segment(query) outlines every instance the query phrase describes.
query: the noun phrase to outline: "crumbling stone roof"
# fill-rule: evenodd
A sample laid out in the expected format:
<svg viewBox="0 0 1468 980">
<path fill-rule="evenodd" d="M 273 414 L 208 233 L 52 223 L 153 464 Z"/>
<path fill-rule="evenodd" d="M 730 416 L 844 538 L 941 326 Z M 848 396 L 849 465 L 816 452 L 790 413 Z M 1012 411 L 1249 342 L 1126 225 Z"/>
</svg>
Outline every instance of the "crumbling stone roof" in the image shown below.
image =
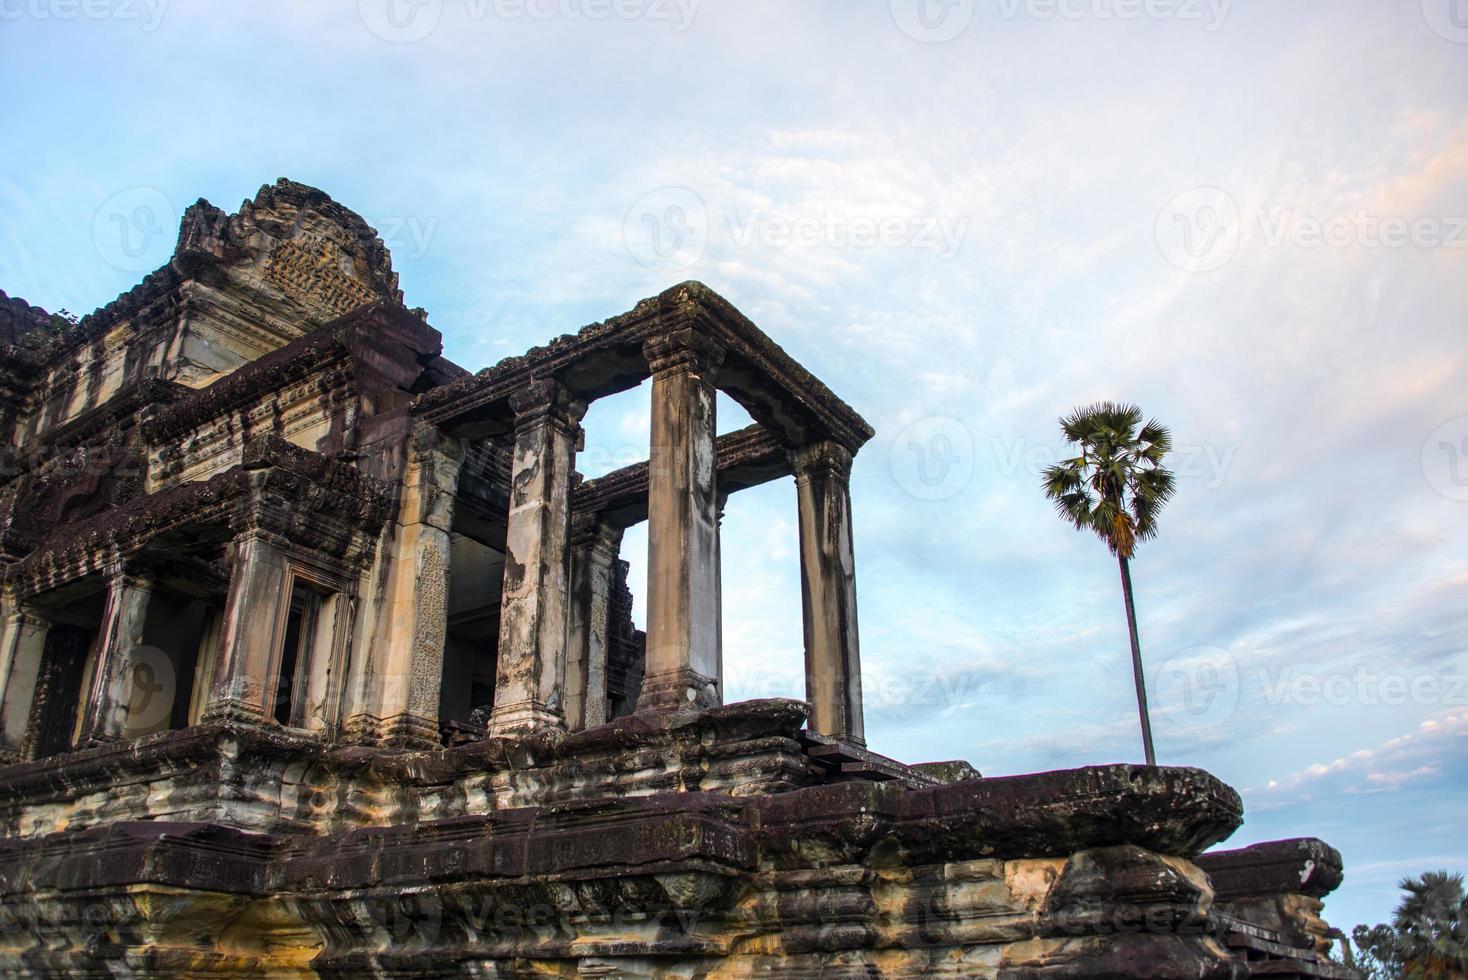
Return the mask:
<svg viewBox="0 0 1468 980">
<path fill-rule="evenodd" d="M 173 255 L 168 262 L 112 301 L 82 317 L 73 329 L 58 329 L 48 311 L 0 292 L 0 346 L 13 346 L 38 368 L 101 336 L 118 323 L 160 305 L 166 308 L 178 303 L 178 290 L 191 279 L 215 277 L 220 266 L 255 264 L 265 260 L 269 251 L 263 239 L 290 240 L 302 232 L 327 236 L 340 245 L 349 246 L 356 270 L 374 294 L 402 304 L 402 295 L 388 248 L 361 216 L 316 188 L 282 177 L 273 184 L 262 185 L 254 198 L 243 201 L 237 213 L 230 214 L 201 198 L 184 211 Z"/>
</svg>

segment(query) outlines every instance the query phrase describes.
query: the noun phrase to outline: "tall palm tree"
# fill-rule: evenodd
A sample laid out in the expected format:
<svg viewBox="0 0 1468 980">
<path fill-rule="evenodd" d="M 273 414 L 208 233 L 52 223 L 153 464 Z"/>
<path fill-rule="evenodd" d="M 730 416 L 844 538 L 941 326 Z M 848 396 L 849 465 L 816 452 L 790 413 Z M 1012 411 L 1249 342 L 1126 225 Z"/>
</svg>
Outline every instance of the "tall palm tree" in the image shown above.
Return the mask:
<svg viewBox="0 0 1468 980">
<path fill-rule="evenodd" d="M 1059 420 L 1065 440 L 1077 448 L 1080 454 L 1048 467 L 1044 474 L 1045 491 L 1062 517 L 1079 529 L 1095 532 L 1118 559 L 1129 631 L 1138 705 L 1147 765 L 1155 765 L 1129 564 L 1138 543 L 1156 535 L 1158 514 L 1175 490 L 1175 476 L 1161 465 L 1172 444 L 1169 431 L 1154 420 L 1143 423 L 1143 413 L 1134 405 L 1103 402 L 1076 410 Z"/>
</svg>

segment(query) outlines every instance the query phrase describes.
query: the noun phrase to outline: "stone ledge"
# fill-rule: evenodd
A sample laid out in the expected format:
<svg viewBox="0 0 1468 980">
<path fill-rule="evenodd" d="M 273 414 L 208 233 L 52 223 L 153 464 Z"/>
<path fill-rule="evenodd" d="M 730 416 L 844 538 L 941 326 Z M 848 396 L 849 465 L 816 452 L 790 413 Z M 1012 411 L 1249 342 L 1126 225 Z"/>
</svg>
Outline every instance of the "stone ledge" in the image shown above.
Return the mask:
<svg viewBox="0 0 1468 980">
<path fill-rule="evenodd" d="M 1239 849 L 1206 853 L 1199 857 L 1197 863 L 1212 879 L 1216 895 L 1220 901 L 1295 893 L 1321 898 L 1335 890 L 1343 880 L 1343 864 L 1340 852 L 1317 838 L 1300 838 L 1260 843 Z"/>
</svg>

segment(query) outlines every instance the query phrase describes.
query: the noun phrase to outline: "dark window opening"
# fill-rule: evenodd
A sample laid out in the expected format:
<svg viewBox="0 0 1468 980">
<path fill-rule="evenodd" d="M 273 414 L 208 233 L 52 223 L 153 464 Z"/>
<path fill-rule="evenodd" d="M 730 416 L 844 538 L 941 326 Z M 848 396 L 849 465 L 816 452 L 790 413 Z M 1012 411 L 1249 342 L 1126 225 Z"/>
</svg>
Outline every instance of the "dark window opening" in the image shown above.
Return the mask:
<svg viewBox="0 0 1468 980">
<path fill-rule="evenodd" d="M 220 602 L 217 598 L 184 595 L 170 588 L 158 588 L 150 598 L 144 630 L 145 656 L 134 656 L 132 693 L 130 699 L 128 734 L 132 737 L 185 728 L 196 719 L 201 683 L 199 673 L 213 670 Z M 202 685 L 207 693 L 207 677 Z"/>
<path fill-rule="evenodd" d="M 304 726 L 311 651 L 316 639 L 322 595 L 305 583 L 297 582 L 293 588 L 282 646 L 273 718 L 282 725 L 296 727 Z"/>
<path fill-rule="evenodd" d="M 503 576 L 503 553 L 497 549 L 458 532 L 451 539 L 449 606 L 440 689 L 439 725 L 451 742 L 458 735 L 472 736 L 486 729 L 494 699 L 500 619 L 500 592 Z"/>
<path fill-rule="evenodd" d="M 46 636 L 42 661 L 32 704 L 30 728 L 33 733 L 32 754 L 36 759 L 44 758 L 68 751 L 72 746 L 84 694 L 89 656 L 97 634 L 97 630 L 69 625 L 59 625 L 50 629 Z"/>
</svg>

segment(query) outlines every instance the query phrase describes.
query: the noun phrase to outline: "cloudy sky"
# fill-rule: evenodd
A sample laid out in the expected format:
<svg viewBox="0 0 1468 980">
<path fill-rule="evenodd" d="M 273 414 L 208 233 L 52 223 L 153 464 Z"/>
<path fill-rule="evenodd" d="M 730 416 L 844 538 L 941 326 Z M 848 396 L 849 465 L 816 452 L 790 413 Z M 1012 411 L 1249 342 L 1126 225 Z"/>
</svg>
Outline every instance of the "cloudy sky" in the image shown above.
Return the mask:
<svg viewBox="0 0 1468 980">
<path fill-rule="evenodd" d="M 91 311 L 167 259 L 180 210 L 200 196 L 229 209 L 280 175 L 317 185 L 368 218 L 391 247 L 410 304 L 427 307 L 454 360 L 476 369 L 692 278 L 718 289 L 869 419 L 878 435 L 857 459 L 853 484 L 869 742 L 904 761 L 965 758 L 991 775 L 1141 758 L 1117 568 L 1102 545 L 1062 525 L 1042 497 L 1037 472 L 1058 455 L 1057 415 L 1098 398 L 1133 400 L 1174 430 L 1180 493 L 1133 567 L 1161 762 L 1206 767 L 1244 793 L 1249 817 L 1233 843 L 1316 834 L 1345 852 L 1348 879 L 1326 908 L 1338 926 L 1387 916 L 1401 875 L 1468 864 L 1468 378 L 1468 14 L 1460 0 L 890 0 L 251 0 L 0 0 L 0 63 L 8 153 L 0 175 L 0 288 L 53 310 Z M 800 693 L 801 651 L 794 487 L 785 481 L 734 497 L 725 524 L 726 645 L 731 698 Z M 646 455 L 647 386 L 592 407 L 582 468 L 591 476 Z M 625 550 L 639 571 L 646 537 L 631 534 Z M 744 424 L 727 402 L 720 428 Z"/>
</svg>

